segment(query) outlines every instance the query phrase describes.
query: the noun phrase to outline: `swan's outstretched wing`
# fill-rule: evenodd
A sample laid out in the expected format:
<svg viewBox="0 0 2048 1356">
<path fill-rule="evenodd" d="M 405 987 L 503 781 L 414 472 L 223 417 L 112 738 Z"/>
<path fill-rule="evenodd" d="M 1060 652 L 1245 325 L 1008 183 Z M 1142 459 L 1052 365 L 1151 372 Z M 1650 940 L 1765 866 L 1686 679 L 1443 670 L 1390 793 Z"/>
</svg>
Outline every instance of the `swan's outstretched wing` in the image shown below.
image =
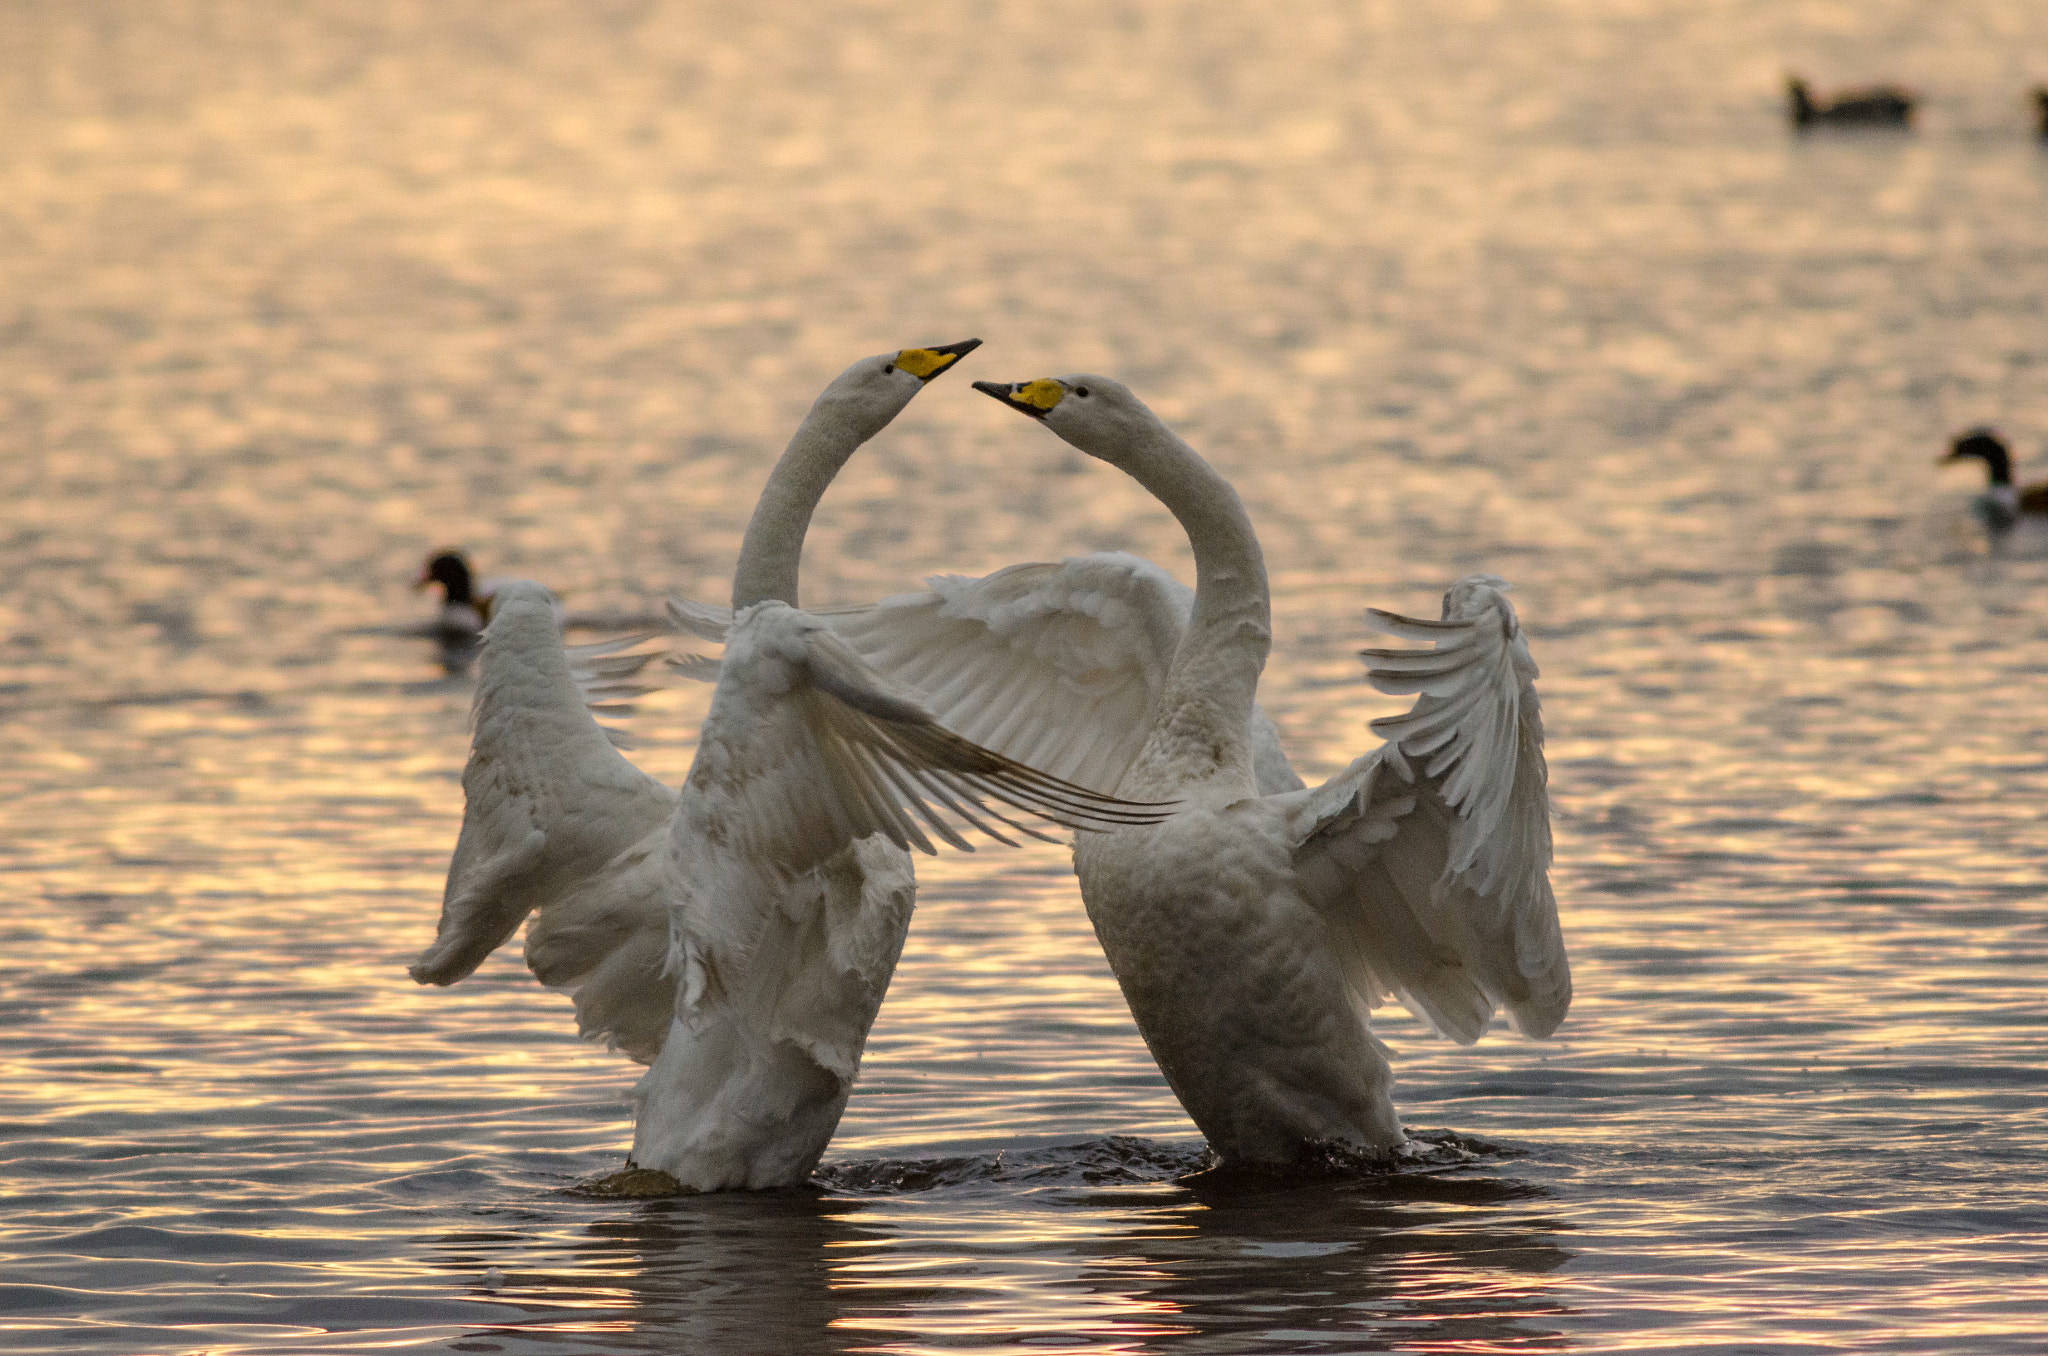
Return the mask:
<svg viewBox="0 0 2048 1356">
<path fill-rule="evenodd" d="M 997 824 L 1035 837 L 1045 836 L 1009 815 L 1014 811 L 1081 830 L 1159 822 L 1171 807 L 1134 804 L 1056 777 L 977 744 L 950 730 L 909 690 L 870 667 L 828 619 L 766 601 L 741 613 L 728 632 L 717 693 L 700 737 L 683 813 L 706 815 L 703 832 L 749 858 L 803 870 L 853 841 L 880 833 L 901 847 L 934 850 L 918 821 L 955 847 L 971 850 L 948 816 L 1009 843 Z"/>
<path fill-rule="evenodd" d="M 450 984 L 468 975 L 536 909 L 544 909 L 569 897 L 616 856 L 668 823 L 676 795 L 635 768 L 616 751 L 594 719 L 568 660 L 547 589 L 528 581 L 507 581 L 498 587 L 481 662 L 471 752 L 464 774 L 465 817 L 450 867 L 436 939 L 410 967 L 419 983 Z"/>
<path fill-rule="evenodd" d="M 1150 728 L 1150 710 L 1189 616 L 1193 592 L 1156 565 L 1133 555 L 1112 552 L 1008 567 L 984 577 L 935 576 L 925 591 L 902 594 L 868 606 L 814 610 L 878 673 L 915 693 L 919 702 L 950 730 L 1001 755 L 1096 791 L 1113 792 Z M 1255 709 L 1253 743 L 1261 791 L 1299 789 L 1270 721 Z M 677 600 L 668 605 L 676 627 L 702 639 L 721 640 L 731 615 L 723 608 Z M 693 656 L 670 665 L 694 678 L 715 674 L 713 663 Z"/>
<path fill-rule="evenodd" d="M 1498 1004 L 1525 1034 L 1547 1036 L 1563 1019 L 1571 997 L 1569 969 L 1548 877 L 1551 845 L 1541 722 L 1533 681 L 1538 673 L 1498 577 L 1473 575 L 1446 594 L 1443 620 L 1421 621 L 1374 611 L 1374 625 L 1400 638 L 1432 641 L 1432 650 L 1367 650 L 1371 679 L 1382 691 L 1419 694 L 1410 713 L 1373 722 L 1389 741 L 1316 790 L 1288 798 L 1297 842 L 1295 860 L 1300 887 L 1330 923 L 1360 988 L 1373 1002 L 1392 991 L 1441 1033 L 1465 1043 L 1476 1039 Z"/>
<path fill-rule="evenodd" d="M 934 576 L 927 591 L 899 595 L 867 608 L 829 613 L 827 619 L 877 670 L 918 693 L 935 716 L 966 738 L 1061 778 L 1106 791 L 1113 789 L 1149 732 L 1149 708 L 1181 637 L 1191 604 L 1191 592 L 1151 562 L 1124 553 L 1098 553 L 1054 563 L 1014 565 L 981 578 Z"/>
</svg>

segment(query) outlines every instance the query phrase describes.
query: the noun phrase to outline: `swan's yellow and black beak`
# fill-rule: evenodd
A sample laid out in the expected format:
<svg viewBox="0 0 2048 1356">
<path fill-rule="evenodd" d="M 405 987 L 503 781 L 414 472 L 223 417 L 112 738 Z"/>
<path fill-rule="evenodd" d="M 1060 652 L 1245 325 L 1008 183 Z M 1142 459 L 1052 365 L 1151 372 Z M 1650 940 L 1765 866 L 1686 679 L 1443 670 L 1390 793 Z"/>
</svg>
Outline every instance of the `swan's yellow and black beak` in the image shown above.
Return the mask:
<svg viewBox="0 0 2048 1356">
<path fill-rule="evenodd" d="M 974 388 L 1031 417 L 1042 420 L 1060 401 L 1067 393 L 1064 384 L 1052 378 L 1042 378 L 1030 382 L 1006 384 L 980 381 L 973 383 Z"/>
<path fill-rule="evenodd" d="M 911 348 L 900 351 L 894 360 L 895 366 L 927 383 L 951 367 L 961 358 L 981 345 L 982 341 L 976 337 L 953 344 L 923 348 Z"/>
</svg>

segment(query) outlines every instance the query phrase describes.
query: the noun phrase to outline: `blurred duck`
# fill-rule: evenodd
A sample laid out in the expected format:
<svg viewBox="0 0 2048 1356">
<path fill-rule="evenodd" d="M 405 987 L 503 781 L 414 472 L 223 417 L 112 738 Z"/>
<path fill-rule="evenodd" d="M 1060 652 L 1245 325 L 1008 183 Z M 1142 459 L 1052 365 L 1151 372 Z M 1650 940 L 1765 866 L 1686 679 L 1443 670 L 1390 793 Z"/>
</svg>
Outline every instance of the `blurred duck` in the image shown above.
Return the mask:
<svg viewBox="0 0 2048 1356">
<path fill-rule="evenodd" d="M 480 639 L 491 618 L 497 590 L 502 581 L 499 577 L 477 578 L 463 553 L 452 550 L 437 553 L 426 561 L 413 585 L 416 592 L 438 585 L 443 589 L 443 601 L 434 618 L 425 625 L 424 632 L 444 644 L 472 645 Z M 556 620 L 567 629 L 618 630 L 660 626 L 660 619 L 633 613 L 587 614 L 569 615 L 558 598 L 550 598 Z"/>
<path fill-rule="evenodd" d="M 1914 95 L 1901 87 L 1890 85 L 1845 90 L 1824 101 L 1815 101 L 1805 80 L 1790 75 L 1787 79 L 1789 117 L 1795 128 L 1818 126 L 1847 126 L 1903 128 L 1909 125 L 1915 102 Z"/>
<path fill-rule="evenodd" d="M 1005 810 L 1080 829 L 1150 821 L 1164 812 L 1087 791 L 990 752 L 943 727 L 915 693 L 875 671 L 818 616 L 797 607 L 800 551 L 814 508 L 844 462 L 979 341 L 883 354 L 856 362 L 823 391 L 770 475 L 741 545 L 714 692 L 689 776 L 679 793 L 640 772 L 604 738 L 570 669 L 545 589 L 519 580 L 499 585 L 485 637 L 461 832 L 451 862 L 437 935 L 410 968 L 420 984 L 460 981 L 527 919 L 526 963 L 541 983 L 572 994 L 580 1030 L 651 1066 L 639 1083 L 632 1155 L 609 1191 L 763 1189 L 801 1184 L 819 1160 L 841 1116 L 909 925 L 915 884 L 908 849 L 934 850 L 919 821 L 955 847 L 969 847 L 944 813 L 1007 843 L 994 823 L 1032 834 Z"/>
<path fill-rule="evenodd" d="M 2023 515 L 2048 515 L 2048 481 L 2020 487 L 2013 484 L 2010 452 L 2004 441 L 1989 427 L 1979 427 L 1967 431 L 1955 438 L 1948 454 L 1939 460 L 1944 464 L 1974 459 L 1984 462 L 1987 472 L 1987 488 L 1972 501 L 1972 511 L 1990 531 L 2001 532 L 2011 529 Z"/>
<path fill-rule="evenodd" d="M 424 563 L 413 585 L 414 591 L 423 591 L 439 584 L 443 592 L 442 602 L 428 629 L 436 638 L 449 641 L 473 641 L 481 635 L 489 620 L 494 581 L 478 584 L 465 557 L 460 551 L 449 550 L 436 553 Z"/>
</svg>

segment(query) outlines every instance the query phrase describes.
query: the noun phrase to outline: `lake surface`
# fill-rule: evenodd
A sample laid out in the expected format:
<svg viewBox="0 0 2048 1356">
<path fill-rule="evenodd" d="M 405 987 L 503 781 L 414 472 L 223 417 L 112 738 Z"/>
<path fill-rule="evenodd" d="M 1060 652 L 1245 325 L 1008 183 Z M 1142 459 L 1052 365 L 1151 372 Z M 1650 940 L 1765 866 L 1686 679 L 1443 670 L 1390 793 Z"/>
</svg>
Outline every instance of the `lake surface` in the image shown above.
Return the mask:
<svg viewBox="0 0 2048 1356">
<path fill-rule="evenodd" d="M 2048 470 L 2048 168 L 2023 92 L 2048 75 L 2048 8 L 2030 0 L 1656 0 L 1024 4 L 300 3 L 18 0 L 0 16 L 0 1346 L 17 1353 L 511 1352 L 2038 1352 L 2048 1346 L 2048 529 L 1990 544 L 1967 511 L 1982 476 L 1933 463 L 1959 428 L 1999 425 L 2027 473 Z M 431 936 L 460 810 L 470 685 L 403 629 L 429 610 L 406 586 L 431 548 L 464 545 L 487 571 L 547 580 L 577 612 L 644 612 L 670 592 L 718 600 L 765 470 L 821 385 L 857 356 L 977 334 L 988 342 L 857 457 L 823 505 L 806 558 L 808 602 L 877 598 L 931 574 L 1122 547 L 1192 575 L 1179 529 L 1136 487 L 972 392 L 967 382 L 1096 369 L 1124 378 L 1240 486 L 1275 579 L 1276 648 L 1262 693 L 1304 774 L 1340 769 L 1398 705 L 1360 682 L 1365 606 L 1427 612 L 1462 573 L 1508 576 L 1544 672 L 1560 901 L 1579 997 L 1556 1039 L 1447 1046 L 1396 1007 L 1375 1016 L 1425 1153 L 1406 1171 L 1338 1184 L 1186 1182 L 1203 1149 L 1137 1039 L 1057 847 L 946 856 L 923 866 L 919 912 L 850 1109 L 810 1191 L 635 1203 L 576 1194 L 629 1145 L 633 1065 L 576 1040 L 567 1002 L 532 983 L 512 947 L 450 991 L 416 988 L 403 965 Z M 1897 78 L 1926 95 L 1913 133 L 1791 136 L 1780 108 L 1788 68 L 1823 86 Z M 657 692 L 634 719 L 642 766 L 679 781 L 706 692 Z"/>
</svg>

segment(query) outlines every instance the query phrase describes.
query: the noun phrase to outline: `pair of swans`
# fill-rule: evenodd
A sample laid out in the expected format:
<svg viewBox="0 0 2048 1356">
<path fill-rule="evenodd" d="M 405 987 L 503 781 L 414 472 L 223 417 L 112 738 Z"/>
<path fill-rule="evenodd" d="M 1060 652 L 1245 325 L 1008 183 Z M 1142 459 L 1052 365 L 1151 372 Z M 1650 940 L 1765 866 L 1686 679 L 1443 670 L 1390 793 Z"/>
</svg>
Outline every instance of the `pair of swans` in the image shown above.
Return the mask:
<svg viewBox="0 0 2048 1356">
<path fill-rule="evenodd" d="M 534 912 L 526 959 L 541 982 L 573 993 L 581 1029 L 652 1065 L 640 1084 L 632 1162 L 697 1191 L 787 1185 L 807 1177 L 835 1128 L 909 921 L 913 884 L 906 847 L 932 848 L 917 822 L 966 847 L 928 798 L 979 828 L 987 799 L 1081 830 L 1075 856 L 1086 907 L 1143 1035 L 1175 1092 L 1223 1163 L 1285 1165 L 1327 1145 L 1380 1152 L 1403 1143 L 1387 1061 L 1365 1022 L 1368 1007 L 1397 994 L 1442 1034 L 1469 1043 L 1502 1005 L 1526 1034 L 1547 1035 L 1565 1015 L 1571 986 L 1547 876 L 1550 832 L 1532 662 L 1499 580 L 1479 575 L 1454 587 L 1437 622 L 1374 614 L 1380 628 L 1433 649 L 1367 652 L 1382 690 L 1420 694 L 1410 714 L 1375 723 L 1389 741 L 1316 789 L 1295 777 L 1253 695 L 1271 641 L 1265 567 L 1247 515 L 1229 485 L 1117 382 L 1085 376 L 979 388 L 1146 485 L 1188 529 L 1198 568 L 1193 595 L 1152 563 L 1116 553 L 1019 566 L 861 607 L 799 611 L 796 567 L 811 512 L 843 462 L 976 342 L 863 359 L 826 388 L 771 475 L 744 539 L 731 609 L 673 603 L 680 625 L 726 644 L 694 766 L 680 795 L 633 770 L 590 717 L 539 585 L 501 586 L 480 677 L 465 813 L 436 940 L 412 968 L 423 984 L 461 979 Z"/>
</svg>

